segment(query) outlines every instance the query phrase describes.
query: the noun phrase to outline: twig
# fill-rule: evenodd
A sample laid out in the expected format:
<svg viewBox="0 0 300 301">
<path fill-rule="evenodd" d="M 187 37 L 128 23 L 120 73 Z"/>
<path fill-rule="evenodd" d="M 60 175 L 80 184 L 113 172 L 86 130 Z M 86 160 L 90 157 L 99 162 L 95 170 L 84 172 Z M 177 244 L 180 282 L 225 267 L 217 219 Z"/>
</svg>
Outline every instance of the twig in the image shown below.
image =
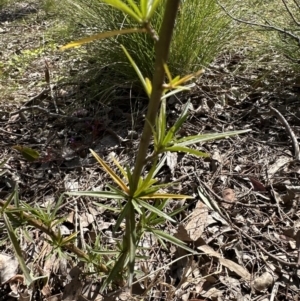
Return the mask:
<svg viewBox="0 0 300 301">
<path fill-rule="evenodd" d="M 278 117 L 280 121 L 284 126 L 286 130 L 290 136 L 291 137 L 294 150 L 295 156 L 294 154 L 295 160 L 300 161 L 300 155 L 299 144 L 297 140 L 297 138 L 290 126 L 282 114 L 276 109 L 271 106 L 269 106 L 269 107 L 274 114 Z"/>
<path fill-rule="evenodd" d="M 32 215 L 27 213 L 26 211 L 11 205 L 7 205 L 7 201 L 1 200 L 0 198 L 0 207 L 5 208 L 6 211 L 16 216 L 24 218 L 28 223 L 29 224 L 40 230 L 48 235 L 55 241 L 59 241 L 59 235 Z M 81 258 L 82 258 L 88 262 L 90 258 L 85 252 L 78 248 L 73 244 L 69 242 L 63 245 L 64 248 L 72 252 Z M 103 264 L 99 262 L 98 268 L 103 272 L 108 272 L 108 268 Z"/>
<path fill-rule="evenodd" d="M 233 224 L 226 211 L 225 212 L 222 210 L 218 210 L 218 211 L 220 215 L 229 225 L 243 236 L 247 238 L 253 242 L 257 247 L 267 255 L 278 262 L 286 266 L 295 267 L 299 267 L 298 262 L 291 262 L 285 261 L 281 259 L 269 252 L 254 239 L 240 228 Z M 223 199 L 221 198 L 213 192 L 213 194 L 218 200 L 223 202 Z M 205 185 L 206 188 L 209 188 L 207 187 L 209 186 Z M 212 192 L 212 190 L 210 189 L 208 190 Z M 202 180 L 201 183 L 203 183 Z"/>
<path fill-rule="evenodd" d="M 32 104 L 36 105 L 35 104 L 35 101 L 40 100 L 50 92 L 50 89 L 45 89 L 43 90 L 37 95 L 33 97 L 26 102 L 25 101 L 24 106 L 28 106 Z"/>
<path fill-rule="evenodd" d="M 68 116 L 50 112 L 46 109 L 43 108 L 39 106 L 32 106 L 30 107 L 23 107 L 20 109 L 14 112 L 10 113 L 10 116 L 16 115 L 21 113 L 25 111 L 32 110 L 37 110 L 46 114 L 51 117 L 58 118 L 62 118 L 67 120 L 76 122 L 85 121 L 91 121 L 95 119 L 94 117 L 88 117 L 80 118 L 73 116 Z"/>
<path fill-rule="evenodd" d="M 53 91 L 53 87 L 54 87 L 51 82 L 51 79 L 50 68 L 48 63 L 45 58 L 44 62 L 45 64 L 45 71 L 44 69 L 45 75 L 45 80 L 47 83 L 49 87 L 50 91 L 50 95 L 54 105 L 57 114 L 59 112 L 56 101 Z"/>
<path fill-rule="evenodd" d="M 296 24 L 298 26 L 300 26 L 300 24 L 296 19 L 294 15 L 291 11 L 289 7 L 287 5 L 285 1 L 286 0 L 282 0 L 283 3 L 288 13 L 293 20 Z"/>
<path fill-rule="evenodd" d="M 218 0 L 217 2 L 218 4 L 229 17 L 235 21 L 253 26 L 261 27 L 266 29 L 276 31 L 287 35 L 297 41 L 297 42 L 300 46 L 300 37 L 295 35 L 291 32 L 273 25 L 271 25 L 267 20 L 266 23 L 270 24 L 268 25 L 262 24 L 260 23 L 252 22 L 245 20 L 240 19 L 235 17 L 229 12 L 227 10 Z"/>
</svg>

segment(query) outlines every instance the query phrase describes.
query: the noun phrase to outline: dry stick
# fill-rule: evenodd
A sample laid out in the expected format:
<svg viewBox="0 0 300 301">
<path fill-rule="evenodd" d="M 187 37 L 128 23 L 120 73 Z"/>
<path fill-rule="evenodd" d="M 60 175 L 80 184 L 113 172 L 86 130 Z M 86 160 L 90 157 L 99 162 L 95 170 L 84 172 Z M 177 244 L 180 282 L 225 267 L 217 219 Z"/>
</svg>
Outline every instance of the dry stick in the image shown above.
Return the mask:
<svg viewBox="0 0 300 301">
<path fill-rule="evenodd" d="M 267 25 L 263 24 L 240 19 L 235 17 L 230 13 L 227 10 L 218 0 L 217 2 L 218 4 L 224 11 L 229 17 L 235 21 L 246 24 L 250 25 L 255 26 L 261 27 L 270 30 L 277 31 L 281 33 L 285 34 L 289 36 L 298 42 L 299 45 L 300 43 L 300 37 L 295 35 L 291 32 L 284 29 L 282 29 L 273 25 Z"/>
<path fill-rule="evenodd" d="M 281 259 L 270 253 L 262 246 L 257 242 L 253 238 L 238 227 L 234 225 L 230 219 L 229 219 L 226 211 L 224 215 L 221 211 L 222 210 L 218 210 L 220 216 L 226 220 L 232 228 L 239 232 L 250 240 L 267 255 L 277 261 L 284 265 L 292 267 L 297 267 L 299 266 L 298 262 L 296 263 L 288 262 Z M 217 199 L 223 201 L 223 199 L 221 198 L 210 189 L 209 189 Z M 207 188 L 209 187 L 205 184 L 203 185 Z"/>
<path fill-rule="evenodd" d="M 50 95 L 54 105 L 56 112 L 57 113 L 59 112 L 56 102 L 55 97 L 53 91 L 53 86 L 51 82 L 51 78 L 50 69 L 48 62 L 45 60 L 44 59 L 45 67 L 45 80 L 47 83 L 49 87 L 50 91 Z"/>
<path fill-rule="evenodd" d="M 0 205 L 1 207 L 5 207 L 5 210 L 10 211 L 11 214 L 16 215 L 20 217 L 25 218 L 28 223 L 32 226 L 40 230 L 44 233 L 45 233 L 49 236 L 54 240 L 59 240 L 59 238 L 57 234 L 52 230 L 41 222 L 22 210 L 18 211 L 16 207 L 11 205 L 5 205 L 8 203 L 3 200 L 0 200 Z M 90 261 L 90 259 L 88 255 L 80 249 L 75 246 L 75 245 L 71 243 L 67 243 L 63 245 L 63 248 L 67 249 L 75 254 L 79 257 L 85 259 L 86 261 Z M 107 273 L 108 269 L 105 265 L 100 263 L 98 266 L 101 271 Z"/>
<path fill-rule="evenodd" d="M 286 0 L 282 0 L 283 3 L 288 13 L 293 20 L 296 24 L 298 26 L 300 26 L 300 24 L 296 19 L 294 15 L 286 3 Z"/>
<path fill-rule="evenodd" d="M 271 106 L 268 107 L 271 109 L 271 110 L 279 119 L 284 126 L 286 130 L 290 136 L 292 140 L 292 143 L 294 148 L 295 156 L 295 160 L 300 161 L 300 153 L 299 146 L 296 135 L 294 133 L 290 126 L 282 114 L 276 109 Z"/>
<path fill-rule="evenodd" d="M 94 117 L 88 117 L 80 118 L 73 116 L 67 116 L 55 113 L 52 113 L 48 111 L 48 110 L 36 105 L 29 107 L 23 107 L 20 109 L 14 112 L 10 113 L 10 116 L 16 115 L 21 113 L 25 111 L 32 110 L 34 109 L 47 114 L 48 116 L 58 118 L 62 118 L 67 120 L 76 122 L 85 121 L 91 121 L 95 119 Z"/>
</svg>

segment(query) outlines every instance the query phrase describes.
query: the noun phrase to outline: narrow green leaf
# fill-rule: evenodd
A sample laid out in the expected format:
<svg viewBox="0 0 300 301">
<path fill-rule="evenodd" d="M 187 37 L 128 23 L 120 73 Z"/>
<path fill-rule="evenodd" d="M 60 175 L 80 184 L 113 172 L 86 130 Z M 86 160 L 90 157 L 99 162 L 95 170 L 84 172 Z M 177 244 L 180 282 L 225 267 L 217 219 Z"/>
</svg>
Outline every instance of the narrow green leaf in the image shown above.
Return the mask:
<svg viewBox="0 0 300 301">
<path fill-rule="evenodd" d="M 154 207 L 148 203 L 140 199 L 138 199 L 137 202 L 142 206 L 148 210 L 155 213 L 156 214 L 161 217 L 163 217 L 163 218 L 172 222 L 175 222 L 175 220 L 173 219 L 168 215 L 162 211 L 161 211 L 158 209 Z"/>
<path fill-rule="evenodd" d="M 193 199 L 193 197 L 185 195 L 174 194 L 162 193 L 153 193 L 155 194 L 151 194 L 144 196 L 140 197 L 140 199 L 158 199 L 171 199 L 169 198 L 176 199 Z"/>
<path fill-rule="evenodd" d="M 138 15 L 128 6 L 122 1 L 120 0 L 101 0 L 104 2 L 112 6 L 125 13 L 126 14 L 130 15 L 133 19 L 139 23 L 141 23 L 143 22 L 142 18 Z"/>
<path fill-rule="evenodd" d="M 138 33 L 144 33 L 147 31 L 143 28 L 129 28 L 131 29 L 113 30 L 115 31 L 104 32 L 89 36 L 79 40 L 71 42 L 59 48 L 61 49 L 58 50 L 63 51 L 70 48 L 78 47 L 85 44 L 89 43 L 93 41 L 107 38 L 112 37 L 118 35 L 128 34 L 140 32 Z"/>
<path fill-rule="evenodd" d="M 141 215 L 143 214 L 143 213 L 138 203 L 133 199 L 131 201 L 133 206 L 137 212 Z"/>
<path fill-rule="evenodd" d="M 5 211 L 7 207 L 12 201 L 12 200 L 14 197 L 16 193 L 16 190 L 14 190 L 10 195 L 6 201 L 4 205 L 4 207 L 3 205 L 0 211 L 1 213 L 5 212 Z M 16 210 L 19 211 L 19 208 Z"/>
<path fill-rule="evenodd" d="M 188 117 L 188 112 L 190 101 L 188 101 L 184 107 L 184 108 L 181 114 L 175 123 L 169 130 L 166 135 L 163 142 L 163 145 L 166 146 L 172 141 L 176 133 Z"/>
<path fill-rule="evenodd" d="M 110 282 L 117 278 L 118 274 L 122 273 L 122 271 L 125 267 L 125 262 L 128 255 L 126 251 L 125 253 L 121 253 L 115 264 L 113 268 L 110 272 L 108 276 L 104 281 L 100 291 L 102 294 Z"/>
<path fill-rule="evenodd" d="M 148 0 L 140 0 L 140 9 L 143 17 L 141 17 L 145 20 L 146 20 L 147 14 L 147 10 Z"/>
<path fill-rule="evenodd" d="M 168 79 L 169 83 L 173 82 L 172 81 L 172 76 L 168 67 L 166 63 L 164 63 L 164 69 Z"/>
<path fill-rule="evenodd" d="M 119 216 L 113 229 L 113 233 L 115 233 L 117 231 L 121 224 L 128 214 L 130 214 L 131 204 L 127 201 L 126 205 L 124 207 L 121 211 Z"/>
<path fill-rule="evenodd" d="M 202 191 L 204 192 L 202 187 L 197 186 L 199 187 L 197 188 L 200 199 L 202 200 L 207 207 L 213 211 L 214 211 L 214 210 L 210 202 L 207 198 L 202 192 Z"/>
<path fill-rule="evenodd" d="M 177 139 L 175 143 L 176 143 L 177 146 L 185 146 L 201 142 L 209 141 L 217 139 L 225 138 L 227 137 L 236 135 L 246 133 L 251 131 L 251 129 L 246 129 L 248 130 L 230 131 L 231 132 L 217 133 L 207 134 L 190 136 L 181 138 L 182 139 Z"/>
<path fill-rule="evenodd" d="M 69 195 L 70 196 L 80 196 L 95 197 L 100 198 L 117 199 L 124 199 L 124 195 L 120 195 L 114 192 L 98 191 L 79 191 L 77 192 L 66 192 L 65 194 Z"/>
<path fill-rule="evenodd" d="M 136 249 L 136 241 L 137 243 L 136 234 L 136 233 L 135 211 L 132 209 L 134 208 L 132 203 L 130 200 L 130 205 L 129 216 L 126 217 L 126 238 L 128 242 L 129 240 L 129 263 L 128 261 L 129 275 L 128 285 L 130 288 L 133 282 L 134 270 L 135 263 Z"/>
<path fill-rule="evenodd" d="M 110 184 L 106 184 L 109 189 L 110 187 L 111 192 L 113 192 L 120 196 L 123 196 L 124 200 L 125 199 L 129 196 L 121 190 L 114 186 Z"/>
<path fill-rule="evenodd" d="M 147 20 L 150 20 L 154 13 L 157 7 L 161 1 L 162 0 L 153 0 L 155 1 L 148 0 L 152 2 L 151 5 L 148 6 Z"/>
<path fill-rule="evenodd" d="M 63 239 L 61 243 L 62 243 L 61 245 L 62 247 L 66 244 L 70 243 L 72 241 L 77 237 L 78 233 L 79 232 L 75 232 L 70 235 L 64 238 Z"/>
<path fill-rule="evenodd" d="M 188 153 L 194 155 L 201 157 L 209 157 L 210 155 L 204 152 L 199 151 L 194 149 L 189 148 L 178 145 L 173 145 L 175 146 L 167 147 L 166 146 L 165 151 L 178 152 Z"/>
<path fill-rule="evenodd" d="M 39 152 L 31 148 L 19 145 L 16 145 L 12 147 L 12 148 L 18 151 L 27 161 L 32 162 L 38 160 L 40 156 Z"/>
<path fill-rule="evenodd" d="M 190 100 L 188 100 L 184 107 L 182 112 L 181 114 L 175 123 L 174 126 L 175 131 L 173 132 L 175 133 L 180 129 L 183 123 L 184 123 L 188 116 L 188 112 L 190 105 Z"/>
<path fill-rule="evenodd" d="M 166 133 L 166 100 L 162 100 L 161 102 L 161 106 L 160 111 L 158 118 L 158 123 L 156 129 L 157 134 L 158 132 L 158 144 L 162 145 L 163 143 L 163 138 L 165 137 Z"/>
<path fill-rule="evenodd" d="M 167 93 L 162 96 L 161 100 L 169 98 L 171 96 L 183 91 L 187 91 L 194 87 L 195 85 L 195 83 L 193 83 L 188 85 L 182 86 L 178 86 L 174 89 Z"/>
<path fill-rule="evenodd" d="M 139 18 L 144 19 L 143 14 L 142 12 L 133 0 L 127 0 L 127 1 L 134 11 L 139 17 Z"/>
<path fill-rule="evenodd" d="M 122 48 L 127 57 L 137 74 L 149 98 L 151 95 L 151 91 L 149 91 L 148 86 L 148 85 L 142 74 L 140 70 L 130 55 L 126 49 L 122 44 L 121 46 Z"/>
<path fill-rule="evenodd" d="M 110 176 L 114 181 L 125 193 L 129 193 L 129 190 L 127 186 L 121 178 L 110 168 L 106 162 L 99 157 L 97 153 L 95 153 L 91 148 L 90 151 L 95 158 L 102 167 Z"/>
<path fill-rule="evenodd" d="M 17 239 L 15 235 L 14 231 L 7 215 L 4 212 L 3 217 L 3 218 L 7 231 L 7 232 L 12 244 L 18 261 L 21 269 L 24 275 L 26 282 L 27 285 L 29 286 L 34 280 L 30 274 L 29 270 L 27 267 L 22 255 L 22 252 Z"/>
<path fill-rule="evenodd" d="M 198 253 L 191 249 L 192 248 L 187 247 L 185 243 L 178 239 L 173 236 L 170 235 L 163 231 L 155 229 L 150 228 L 150 231 L 154 234 L 163 239 L 186 250 L 189 252 L 194 253 Z"/>
<path fill-rule="evenodd" d="M 166 160 L 167 156 L 165 153 L 162 158 L 160 160 L 158 164 L 157 164 L 154 162 L 149 172 L 143 182 L 138 188 L 135 193 L 135 195 L 140 195 L 141 192 L 147 189 L 155 183 L 158 181 L 154 179 L 157 174 L 160 170 L 164 164 Z"/>
<path fill-rule="evenodd" d="M 124 178 L 128 181 L 128 173 L 127 175 L 128 169 L 126 172 L 124 169 L 117 160 L 113 157 L 112 158 L 112 159 L 114 163 L 118 168 L 122 174 Z"/>
</svg>

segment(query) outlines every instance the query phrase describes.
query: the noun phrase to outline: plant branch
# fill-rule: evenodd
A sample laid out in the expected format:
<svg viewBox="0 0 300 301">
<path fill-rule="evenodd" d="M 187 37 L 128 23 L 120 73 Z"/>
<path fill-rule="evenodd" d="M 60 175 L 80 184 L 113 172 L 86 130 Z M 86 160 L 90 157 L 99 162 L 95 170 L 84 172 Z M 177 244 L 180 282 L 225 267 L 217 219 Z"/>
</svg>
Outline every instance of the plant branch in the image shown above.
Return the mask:
<svg viewBox="0 0 300 301">
<path fill-rule="evenodd" d="M 142 172 L 145 162 L 152 132 L 152 127 L 154 127 L 156 115 L 159 108 L 160 102 L 163 92 L 163 86 L 165 74 L 164 68 L 164 64 L 167 60 L 173 31 L 180 0 L 168 0 L 165 9 L 164 16 L 159 35 L 159 39 L 155 46 L 156 55 L 152 85 L 152 91 L 142 135 L 133 173 L 133 185 L 131 193 L 133 195 L 137 187 L 139 178 Z"/>
<path fill-rule="evenodd" d="M 300 24 L 296 19 L 294 15 L 286 3 L 285 0 L 282 0 L 283 3 L 288 13 L 293 20 L 297 26 L 300 26 Z"/>
<path fill-rule="evenodd" d="M 16 207 L 11 205 L 7 205 L 5 201 L 4 200 L 0 200 L 0 207 L 5 207 L 5 210 L 9 211 L 10 214 L 16 215 L 20 217 L 25 218 L 28 223 L 29 224 L 34 227 L 40 230 L 47 235 L 53 239 L 51 240 L 57 240 L 59 239 L 57 234 L 51 229 L 46 226 L 40 221 L 36 219 L 36 218 L 25 212 L 21 210 L 18 211 Z M 78 257 L 86 260 L 89 261 L 90 259 L 88 255 L 80 249 L 75 246 L 75 245 L 71 243 L 66 243 L 63 247 L 77 255 Z M 108 268 L 103 264 L 98 264 L 99 269 L 103 272 L 108 272 Z"/>
<path fill-rule="evenodd" d="M 270 24 L 270 23 L 266 21 L 270 25 L 267 25 L 259 23 L 249 21 L 240 19 L 235 17 L 218 1 L 217 2 L 218 4 L 229 17 L 235 21 L 253 26 L 256 26 L 264 28 L 271 31 L 276 31 L 285 34 L 290 37 L 294 39 L 300 46 L 300 37 L 287 30 L 286 30 Z"/>
</svg>

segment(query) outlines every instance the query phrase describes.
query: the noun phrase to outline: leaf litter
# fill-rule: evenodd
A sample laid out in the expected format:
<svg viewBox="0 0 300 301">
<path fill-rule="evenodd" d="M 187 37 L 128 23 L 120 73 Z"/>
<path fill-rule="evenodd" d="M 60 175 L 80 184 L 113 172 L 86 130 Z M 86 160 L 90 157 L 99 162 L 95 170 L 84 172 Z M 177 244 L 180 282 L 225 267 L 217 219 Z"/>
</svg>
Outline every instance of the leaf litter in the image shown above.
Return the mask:
<svg viewBox="0 0 300 301">
<path fill-rule="evenodd" d="M 270 105 L 280 111 L 292 129 L 296 137 L 300 136 L 299 107 L 300 91 L 294 79 L 294 72 L 285 67 L 276 55 L 267 61 L 258 63 L 258 68 L 250 67 L 247 55 L 251 47 L 224 53 L 210 65 L 192 93 L 171 99 L 167 108 L 170 123 L 177 118 L 187 98 L 191 99 L 190 116 L 180 135 L 217 132 L 251 128 L 253 132 L 237 137 L 230 137 L 194 147 L 211 154 L 211 158 L 196 158 L 190 155 L 168 154 L 167 162 L 158 176 L 161 181 L 175 181 L 171 192 L 193 195 L 196 201 L 170 201 L 167 211 L 186 206 L 176 217 L 176 224 L 160 225 L 160 229 L 181 239 L 197 252 L 194 256 L 170 244 L 166 250 L 152 235 L 146 235 L 141 243 L 144 248 L 136 264 L 137 278 L 131 296 L 121 284 L 105 294 L 99 294 L 102 279 L 86 265 L 76 262 L 67 251 L 65 259 L 56 255 L 44 234 L 28 228 L 26 233 L 20 233 L 20 243 L 26 263 L 35 276 L 47 276 L 48 282 L 33 286 L 33 300 L 193 300 L 295 300 L 300 293 L 299 278 L 300 247 L 299 206 L 300 192 L 299 183 L 300 165 L 294 158 L 294 146 L 285 126 L 269 109 Z M 108 162 L 112 151 L 121 163 L 133 166 L 141 129 L 141 123 L 132 124 L 132 119 L 143 120 L 144 105 L 137 101 L 137 112 L 130 112 L 130 103 L 113 102 L 107 105 L 77 102 L 86 95 L 81 82 L 69 85 L 54 82 L 56 77 L 67 76 L 57 66 L 57 53 L 47 51 L 42 58 L 35 58 L 21 77 L 15 69 L 9 73 L 8 83 L 15 80 L 19 87 L 4 99 L 0 99 L 1 145 L 2 150 L 0 161 L 7 160 L 0 170 L 0 197 L 5 200 L 17 185 L 22 201 L 41 206 L 55 202 L 65 189 L 97 191 L 104 188 L 108 180 L 87 151 L 91 147 Z M 102 246 L 113 249 L 123 234 L 122 225 L 113 235 L 112 228 L 117 218 L 118 202 L 114 200 L 84 198 L 70 199 L 60 206 L 59 215 L 67 218 L 63 225 L 65 233 L 78 232 L 78 243 L 82 248 L 95 242 L 100 234 Z M 19 270 L 10 245 L 2 244 L 0 300 L 16 299 L 24 301 L 24 279 Z M 8 37 L 16 28 L 8 26 L 14 19 L 13 13 L 1 23 L 5 25 L 1 34 L 10 46 L 0 49 L 9 69 L 9 58 L 19 45 Z M 30 153 L 40 154 L 32 163 L 12 150 L 14 144 L 30 148 Z M 44 33 L 45 27 L 42 22 L 31 26 L 37 40 L 22 41 L 24 47 L 31 48 Z M 29 23 L 40 8 L 22 1 Z M 36 87 L 45 76 L 45 61 L 48 68 L 46 81 L 42 91 Z M 66 70 L 74 58 L 64 56 L 61 63 Z M 130 89 L 121 89 L 120 93 L 129 99 Z M 268 76 L 268 82 L 263 81 L 264 71 Z M 23 35 L 33 34 L 23 28 Z M 7 238 L 3 232 L 0 238 L 7 242 Z M 268 72 L 276 66 L 277 72 Z"/>
</svg>

